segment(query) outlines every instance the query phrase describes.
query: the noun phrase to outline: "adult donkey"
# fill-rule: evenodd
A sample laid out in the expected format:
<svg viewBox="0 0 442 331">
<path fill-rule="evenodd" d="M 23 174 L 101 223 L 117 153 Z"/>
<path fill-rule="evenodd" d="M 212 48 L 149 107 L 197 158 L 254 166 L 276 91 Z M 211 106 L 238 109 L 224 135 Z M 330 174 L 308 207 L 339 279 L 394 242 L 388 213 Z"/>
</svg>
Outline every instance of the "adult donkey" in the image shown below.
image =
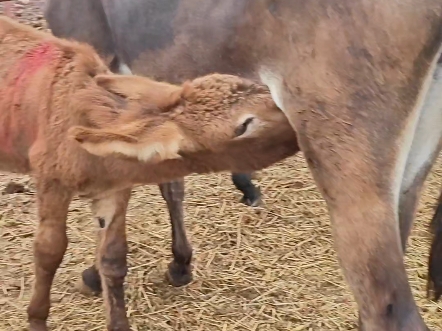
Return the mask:
<svg viewBox="0 0 442 331">
<path fill-rule="evenodd" d="M 156 54 L 167 50 L 173 41 L 173 20 L 179 1 L 144 1 L 140 0 L 124 2 L 124 6 L 115 7 L 113 1 L 108 2 L 99 0 L 47 0 L 45 10 L 45 17 L 52 32 L 55 36 L 73 39 L 89 43 L 107 60 L 111 70 L 118 73 L 144 75 L 159 80 L 177 84 L 213 72 L 241 74 L 247 78 L 258 78 L 250 72 L 240 69 L 244 66 L 227 57 L 223 57 L 215 51 L 213 42 L 209 34 L 204 38 L 202 48 L 205 49 L 204 63 L 194 60 L 201 50 L 191 49 L 185 45 L 181 48 L 174 48 L 166 58 L 163 54 L 157 59 Z M 160 191 L 167 204 L 171 220 L 173 261 L 169 265 L 169 269 L 166 275 L 172 285 L 181 286 L 190 282 L 192 278 L 191 268 L 192 250 L 186 235 L 183 218 L 184 180 L 160 184 Z M 260 200 L 260 190 L 251 182 L 252 174 L 232 173 L 232 180 L 236 188 L 244 194 L 241 201 L 247 205 L 256 206 Z M 99 278 L 95 267 L 90 267 L 83 274 L 83 282 L 95 292 L 100 292 Z M 134 61 L 141 57 L 148 57 L 148 61 Z"/>
<path fill-rule="evenodd" d="M 274 100 L 285 113 L 299 136 L 299 142 L 317 184 L 327 203 L 332 222 L 335 244 L 342 268 L 357 301 L 360 313 L 360 328 L 365 331 L 423 331 L 427 328 L 419 313 L 410 289 L 403 260 L 404 251 L 423 183 L 441 148 L 442 122 L 442 64 L 440 60 L 442 39 L 442 0 L 436 0 L 224 0 L 139 1 L 133 0 L 105 0 L 102 23 L 90 25 L 92 18 L 84 8 L 75 7 L 72 1 L 69 13 L 52 12 L 65 24 L 72 17 L 79 18 L 87 28 L 74 33 L 78 37 L 87 33 L 98 39 L 104 38 L 103 30 L 107 23 L 111 28 L 112 39 L 105 45 L 109 53 L 116 44 L 118 61 L 129 66 L 156 67 L 157 78 L 167 71 L 185 74 L 187 62 L 204 70 L 218 71 L 223 70 L 258 77 L 270 87 Z M 75 25 L 65 28 L 68 33 Z"/>
</svg>

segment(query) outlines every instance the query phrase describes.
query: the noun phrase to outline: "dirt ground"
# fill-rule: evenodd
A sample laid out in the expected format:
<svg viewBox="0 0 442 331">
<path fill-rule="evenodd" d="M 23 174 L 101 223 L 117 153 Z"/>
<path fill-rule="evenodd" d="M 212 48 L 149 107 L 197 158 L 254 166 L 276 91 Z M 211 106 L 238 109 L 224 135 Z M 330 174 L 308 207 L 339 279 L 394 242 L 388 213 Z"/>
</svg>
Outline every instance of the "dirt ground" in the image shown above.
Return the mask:
<svg viewBox="0 0 442 331">
<path fill-rule="evenodd" d="M 355 330 L 356 307 L 342 276 L 333 248 L 329 220 L 324 202 L 316 188 L 302 156 L 296 156 L 261 172 L 258 181 L 264 194 L 264 206 L 257 208 L 245 207 L 238 202 L 240 195 L 233 187 L 228 174 L 218 174 L 186 177 L 186 223 L 194 251 L 194 281 L 186 287 L 177 289 L 167 285 L 163 276 L 171 256 L 171 236 L 167 210 L 156 186 L 146 186 L 135 189 L 128 213 L 129 267 L 126 288 L 128 314 L 134 331 L 159 330 L 225 331 L 230 330 L 281 330 L 300 331 Z M 27 190 L 22 193 L 0 195 L 0 331 L 20 331 L 26 329 L 26 307 L 29 301 L 33 278 L 31 245 L 37 222 L 35 206 L 35 192 L 29 177 L 0 174 L 0 193 L 11 180 L 24 184 Z M 94 230 L 87 202 L 75 199 L 71 206 L 68 223 L 70 244 L 53 286 L 53 306 L 50 318 L 50 330 L 89 331 L 105 329 L 102 299 L 82 296 L 74 288 L 82 269 L 92 264 L 94 248 Z M 433 330 L 442 330 L 442 304 L 429 301 L 425 295 L 426 273 L 429 244 L 427 227 L 442 183 L 442 159 L 439 159 L 427 181 L 409 246 L 406 260 L 409 279 L 416 299 L 426 321 Z M 40 10 L 27 1 L 14 1 L 20 20 L 38 27 L 43 27 Z"/>
</svg>

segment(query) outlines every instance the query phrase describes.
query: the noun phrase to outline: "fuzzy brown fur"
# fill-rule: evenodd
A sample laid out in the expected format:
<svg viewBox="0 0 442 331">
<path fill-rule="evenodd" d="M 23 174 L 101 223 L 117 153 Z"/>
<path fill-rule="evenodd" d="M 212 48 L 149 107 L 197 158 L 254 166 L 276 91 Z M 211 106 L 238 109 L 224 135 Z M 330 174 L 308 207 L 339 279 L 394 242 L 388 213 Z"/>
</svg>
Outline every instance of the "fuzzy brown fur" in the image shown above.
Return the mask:
<svg viewBox="0 0 442 331">
<path fill-rule="evenodd" d="M 48 34 L 41 33 L 2 17 L 0 23 L 0 133 L 0 170 L 32 174 L 36 180 L 40 223 L 35 240 L 35 281 L 33 294 L 28 311 L 31 331 L 47 330 L 46 321 L 49 311 L 49 293 L 52 280 L 67 246 L 65 222 L 69 204 L 75 193 L 92 199 L 96 217 L 102 227 L 97 253 L 97 268 L 101 276 L 108 326 L 110 330 L 128 330 L 122 285 L 126 271 L 126 240 L 124 232 L 125 213 L 132 185 L 165 182 L 194 172 L 199 173 L 228 170 L 250 170 L 261 169 L 298 151 L 295 134 L 285 117 L 272 101 L 268 90 L 246 80 L 231 76 L 213 75 L 188 82 L 181 87 L 155 82 L 146 78 L 112 75 L 90 46 L 58 39 Z M 243 116 L 252 116 L 258 125 L 250 129 L 250 136 L 244 137 L 235 135 L 237 127 L 243 125 Z M 147 150 L 142 162 L 136 160 Z"/>
</svg>

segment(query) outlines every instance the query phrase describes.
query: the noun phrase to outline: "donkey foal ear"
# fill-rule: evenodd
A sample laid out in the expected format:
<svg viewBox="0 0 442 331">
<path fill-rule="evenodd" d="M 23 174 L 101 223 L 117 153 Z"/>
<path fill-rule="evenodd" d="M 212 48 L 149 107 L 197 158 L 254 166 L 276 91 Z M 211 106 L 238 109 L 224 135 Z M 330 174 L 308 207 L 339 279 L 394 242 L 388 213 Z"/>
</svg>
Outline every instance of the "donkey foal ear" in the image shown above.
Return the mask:
<svg viewBox="0 0 442 331">
<path fill-rule="evenodd" d="M 178 105 L 182 99 L 183 87 L 163 82 L 158 82 L 149 78 L 133 75 L 118 75 L 112 74 L 108 75 L 102 74 L 96 76 L 94 78 L 98 86 L 103 88 L 110 92 L 131 100 L 137 100 L 158 107 L 156 108 L 165 109 L 170 108 Z"/>
<path fill-rule="evenodd" d="M 94 144 L 107 142 L 115 140 L 122 141 L 129 143 L 137 143 L 138 141 L 137 137 L 130 135 L 125 135 L 115 132 L 109 130 L 101 129 L 90 128 L 81 126 L 75 126 L 69 129 L 68 134 L 69 138 L 76 140 L 80 143 L 94 143 Z"/>
<path fill-rule="evenodd" d="M 99 156 L 105 156 L 113 154 L 120 154 L 146 162 L 156 162 L 164 160 L 180 158 L 179 152 L 181 143 L 184 138 L 177 126 L 172 123 L 164 123 L 158 127 L 151 129 L 146 132 L 139 134 L 141 136 L 125 135 L 117 132 L 124 130 L 116 130 L 88 128 L 79 126 L 73 127 L 69 130 L 69 137 L 79 142 L 81 147 L 90 153 Z"/>
<path fill-rule="evenodd" d="M 69 129 L 68 134 L 69 138 L 73 139 L 80 143 L 81 147 L 90 153 L 99 156 L 106 156 L 115 153 L 120 153 L 129 156 L 134 156 L 132 150 L 138 143 L 137 137 L 117 133 L 109 130 L 89 128 L 85 127 L 77 126 Z"/>
</svg>

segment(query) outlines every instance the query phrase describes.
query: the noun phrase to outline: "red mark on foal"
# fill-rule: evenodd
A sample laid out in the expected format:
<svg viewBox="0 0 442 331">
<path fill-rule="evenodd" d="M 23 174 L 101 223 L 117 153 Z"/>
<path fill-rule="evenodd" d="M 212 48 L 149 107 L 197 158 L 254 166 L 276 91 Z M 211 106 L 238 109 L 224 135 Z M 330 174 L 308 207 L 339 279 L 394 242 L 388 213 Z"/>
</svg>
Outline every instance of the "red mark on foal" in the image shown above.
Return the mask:
<svg viewBox="0 0 442 331">
<path fill-rule="evenodd" d="M 47 65 L 53 61 L 56 57 L 57 49 L 52 43 L 48 42 L 44 42 L 31 49 L 24 54 L 17 62 L 13 68 L 12 72 L 11 72 L 14 83 L 12 85 L 16 88 L 24 87 L 23 84 L 25 84 L 27 80 L 41 68 Z"/>
<path fill-rule="evenodd" d="M 55 62 L 59 53 L 57 46 L 50 42 L 45 41 L 30 49 L 21 56 L 10 68 L 6 77 L 3 82 L 4 87 L 0 89 L 0 96 L 3 100 L 3 104 L 8 106 L 4 114 L 0 114 L 3 123 L 0 123 L 0 150 L 13 155 L 17 153 L 15 149 L 17 143 L 21 146 L 24 142 L 31 143 L 31 145 L 37 131 L 37 126 L 35 113 L 26 114 L 27 109 L 23 109 L 21 103 L 24 100 L 30 80 L 39 70 Z M 38 107 L 39 100 L 35 100 L 36 107 Z M 41 80 L 35 84 L 45 84 Z"/>
</svg>

